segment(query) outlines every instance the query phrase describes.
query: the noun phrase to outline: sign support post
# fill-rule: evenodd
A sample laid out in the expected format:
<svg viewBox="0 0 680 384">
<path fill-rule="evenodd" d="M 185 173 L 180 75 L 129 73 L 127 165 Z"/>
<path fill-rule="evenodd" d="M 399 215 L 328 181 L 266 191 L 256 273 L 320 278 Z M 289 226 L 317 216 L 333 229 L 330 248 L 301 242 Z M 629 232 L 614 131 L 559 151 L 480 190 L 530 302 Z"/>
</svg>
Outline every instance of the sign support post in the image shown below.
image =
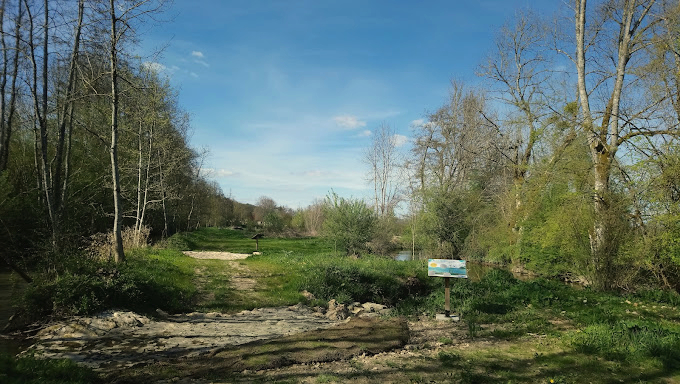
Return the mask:
<svg viewBox="0 0 680 384">
<path fill-rule="evenodd" d="M 444 278 L 445 284 L 445 315 L 447 318 L 450 317 L 450 277 L 446 277 Z"/>
</svg>

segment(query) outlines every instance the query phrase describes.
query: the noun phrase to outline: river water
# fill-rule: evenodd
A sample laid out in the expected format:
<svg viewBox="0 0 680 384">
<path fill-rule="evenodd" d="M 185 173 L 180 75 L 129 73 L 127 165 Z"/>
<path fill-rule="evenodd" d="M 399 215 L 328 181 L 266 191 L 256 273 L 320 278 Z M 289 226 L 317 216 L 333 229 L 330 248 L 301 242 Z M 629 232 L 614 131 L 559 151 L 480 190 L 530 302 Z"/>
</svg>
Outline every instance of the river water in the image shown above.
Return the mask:
<svg viewBox="0 0 680 384">
<path fill-rule="evenodd" d="M 501 269 L 510 270 L 501 266 L 491 266 L 479 263 L 468 262 L 466 265 L 468 280 L 476 282 L 480 281 L 482 277 L 492 270 L 497 269 Z M 420 260 L 425 260 L 429 258 L 427 255 L 420 251 L 416 253 L 415 258 L 411 250 L 402 250 L 393 255 L 393 259 L 397 261 Z M 521 280 L 526 280 L 529 276 L 513 273 L 515 277 Z"/>
</svg>

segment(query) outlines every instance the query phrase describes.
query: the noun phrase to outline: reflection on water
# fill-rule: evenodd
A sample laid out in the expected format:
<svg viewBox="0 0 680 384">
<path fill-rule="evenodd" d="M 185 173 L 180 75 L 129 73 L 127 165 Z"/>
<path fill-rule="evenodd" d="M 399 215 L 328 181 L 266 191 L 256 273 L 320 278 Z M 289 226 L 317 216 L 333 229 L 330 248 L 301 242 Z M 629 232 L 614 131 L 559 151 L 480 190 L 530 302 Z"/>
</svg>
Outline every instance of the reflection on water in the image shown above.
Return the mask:
<svg viewBox="0 0 680 384">
<path fill-rule="evenodd" d="M 497 266 L 492 266 L 479 263 L 469 262 L 466 264 L 467 268 L 467 275 L 469 280 L 475 282 L 480 281 L 489 271 L 496 269 L 504 269 L 512 272 L 515 277 L 520 280 L 527 280 L 529 276 L 522 274 L 514 273 L 509 267 Z M 414 257 L 412 250 L 402 250 L 393 255 L 393 259 L 397 261 L 422 260 L 426 260 L 430 258 L 427 254 L 419 250 Z"/>
<path fill-rule="evenodd" d="M 393 258 L 397 261 L 405 261 L 412 260 L 413 255 L 411 250 L 402 250 L 397 253 Z"/>
</svg>

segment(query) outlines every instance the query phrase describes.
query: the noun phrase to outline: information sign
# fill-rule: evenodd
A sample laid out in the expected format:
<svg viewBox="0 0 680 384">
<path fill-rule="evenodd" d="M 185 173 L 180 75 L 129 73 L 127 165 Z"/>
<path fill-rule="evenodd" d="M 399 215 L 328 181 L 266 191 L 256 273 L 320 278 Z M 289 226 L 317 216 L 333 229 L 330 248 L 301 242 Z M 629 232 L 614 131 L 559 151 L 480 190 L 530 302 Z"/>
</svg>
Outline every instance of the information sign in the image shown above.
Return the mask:
<svg viewBox="0 0 680 384">
<path fill-rule="evenodd" d="M 428 259 L 428 276 L 435 277 L 444 277 L 467 278 L 466 260 L 434 259 Z"/>
</svg>

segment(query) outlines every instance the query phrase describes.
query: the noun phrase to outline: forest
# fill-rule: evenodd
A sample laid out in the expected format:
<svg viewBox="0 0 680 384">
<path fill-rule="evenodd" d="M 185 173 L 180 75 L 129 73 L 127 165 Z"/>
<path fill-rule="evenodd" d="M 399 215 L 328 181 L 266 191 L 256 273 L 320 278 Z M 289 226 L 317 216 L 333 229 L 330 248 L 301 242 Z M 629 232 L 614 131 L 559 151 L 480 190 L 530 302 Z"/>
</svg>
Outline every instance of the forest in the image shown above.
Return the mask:
<svg viewBox="0 0 680 384">
<path fill-rule="evenodd" d="M 95 258 L 123 263 L 127 250 L 201 227 L 243 226 L 282 236 L 324 236 L 344 245 L 348 254 L 384 254 L 401 247 L 432 256 L 508 265 L 543 276 L 565 279 L 604 290 L 628 290 L 650 286 L 677 291 L 680 286 L 680 156 L 677 139 L 680 120 L 680 7 L 677 2 L 644 0 L 576 1 L 564 5 L 566 17 L 549 18 L 519 10 L 497 34 L 493 50 L 476 69 L 480 86 L 452 79 L 448 99 L 412 127 L 411 150 L 401 153 L 389 122 L 375 128 L 364 158 L 373 196 L 366 200 L 336 195 L 331 185 L 327 196 L 302 209 L 280 206 L 264 192 L 256 205 L 243 204 L 226 195 L 205 170 L 208 148 L 191 148 L 191 123 L 168 79 L 135 51 L 140 26 L 160 18 L 169 6 L 163 1 L 63 1 L 3 0 L 0 5 L 0 252 L 4 263 L 30 280 L 33 274 L 58 275 L 71 261 Z"/>
</svg>

